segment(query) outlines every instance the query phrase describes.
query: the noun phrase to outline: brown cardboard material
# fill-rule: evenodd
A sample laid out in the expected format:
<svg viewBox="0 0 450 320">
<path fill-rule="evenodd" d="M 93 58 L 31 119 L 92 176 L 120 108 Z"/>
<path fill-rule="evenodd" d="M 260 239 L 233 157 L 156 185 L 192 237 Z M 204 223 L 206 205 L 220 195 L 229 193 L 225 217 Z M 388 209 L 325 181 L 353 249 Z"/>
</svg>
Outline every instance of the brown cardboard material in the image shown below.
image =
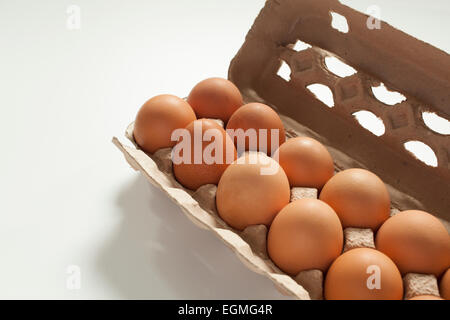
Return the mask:
<svg viewBox="0 0 450 320">
<path fill-rule="evenodd" d="M 425 295 L 431 295 L 435 296 L 440 297 L 437 280 L 435 276 L 430 274 L 426 274 L 408 273 L 403 278 L 405 294 L 405 299 L 409 299 L 416 296 Z"/>
<path fill-rule="evenodd" d="M 450 57 L 445 53 L 405 34 L 382 22 L 381 30 L 368 30 L 366 26 L 367 16 L 342 5 L 336 0 L 269 0 L 255 22 L 239 52 L 230 65 L 229 78 L 238 86 L 247 102 L 258 101 L 270 105 L 279 112 L 285 127 L 287 137 L 308 136 L 317 139 L 325 145 L 334 159 L 336 171 L 354 167 L 366 168 L 377 174 L 386 182 L 392 199 L 393 213 L 407 209 L 423 209 L 445 220 L 450 220 L 449 158 L 450 152 L 450 137 L 437 134 L 426 128 L 420 116 L 421 110 L 430 110 L 447 119 L 450 115 Z M 135 147 L 127 146 L 114 137 L 112 142 L 121 150 L 129 164 L 170 197 L 196 225 L 212 232 L 234 251 L 241 261 L 250 269 L 271 279 L 281 292 L 299 299 L 321 299 L 323 275 L 315 270 L 305 271 L 293 278 L 280 271 L 267 256 L 265 245 L 267 230 L 264 226 L 252 226 L 240 233 L 228 227 L 217 214 L 214 197 L 217 187 L 213 185 L 202 186 L 195 192 L 185 189 L 174 179 L 171 168 L 170 149 L 160 150 L 150 156 L 138 149 L 133 139 L 133 125 L 129 125 L 126 135 Z M 432 147 L 438 159 L 438 167 L 434 168 L 425 165 L 404 150 L 402 143 L 410 139 L 423 141 Z M 384 121 L 386 132 L 381 138 L 363 129 L 351 114 L 361 109 L 372 111 Z M 397 106 L 388 107 L 377 101 L 368 88 L 381 82 L 405 95 L 408 100 Z M 323 62 L 324 56 L 335 54 L 358 70 L 358 74 L 345 78 L 338 78 L 328 71 Z M 328 85 L 334 94 L 335 106 L 329 109 L 306 89 L 306 85 L 319 82 Z M 343 34 L 330 27 L 331 21 L 330 10 L 346 17 L 350 28 L 349 33 Z M 292 67 L 291 80 L 287 82 L 276 75 L 282 59 Z M 306 51 L 295 52 L 291 49 L 297 38 L 314 46 Z M 311 196 L 309 190 L 299 190 L 300 197 Z M 426 286 L 419 283 L 418 288 Z M 445 222 L 448 231 L 450 225 Z"/>
<path fill-rule="evenodd" d="M 311 270 L 301 271 L 295 278 L 296 281 L 307 290 L 312 300 L 323 300 L 323 280 L 324 282 L 323 273 L 321 270 L 313 269 L 315 270 Z"/>
<path fill-rule="evenodd" d="M 359 248 L 375 248 L 374 239 L 374 234 L 371 229 L 351 228 L 344 228 L 344 234 L 345 242 L 343 251 L 345 252 L 352 249 Z"/>
<path fill-rule="evenodd" d="M 313 198 L 317 199 L 318 197 L 318 190 L 314 188 L 304 188 L 294 187 L 292 188 L 291 189 L 291 196 L 290 200 L 291 202 L 299 199 L 308 198 Z"/>
</svg>

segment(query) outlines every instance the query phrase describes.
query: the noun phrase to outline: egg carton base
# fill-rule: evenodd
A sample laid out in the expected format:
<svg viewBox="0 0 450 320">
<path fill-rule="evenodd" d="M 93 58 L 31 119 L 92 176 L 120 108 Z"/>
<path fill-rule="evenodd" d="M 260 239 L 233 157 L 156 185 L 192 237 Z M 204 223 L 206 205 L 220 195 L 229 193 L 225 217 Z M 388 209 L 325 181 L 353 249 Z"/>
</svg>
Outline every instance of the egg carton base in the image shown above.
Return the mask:
<svg viewBox="0 0 450 320">
<path fill-rule="evenodd" d="M 184 188 L 174 177 L 172 171 L 171 148 L 166 148 L 156 151 L 153 155 L 149 155 L 140 150 L 134 140 L 133 135 L 134 123 L 128 126 L 125 135 L 134 147 L 125 146 L 117 138 L 113 138 L 113 143 L 121 150 L 129 164 L 136 170 L 140 171 L 152 184 L 166 192 L 168 196 L 178 204 L 189 219 L 198 226 L 213 232 L 229 247 L 233 250 L 241 261 L 250 269 L 271 279 L 279 291 L 288 296 L 292 296 L 298 299 L 323 299 L 323 272 L 319 270 L 310 270 L 304 271 L 293 277 L 282 272 L 268 257 L 266 247 L 267 227 L 263 225 L 250 226 L 241 232 L 231 228 L 221 219 L 216 210 L 215 197 L 217 186 L 213 185 L 203 185 L 195 191 Z M 361 164 L 349 157 L 344 153 L 329 146 L 325 140 L 307 128 L 287 117 L 280 115 L 286 130 L 286 137 L 307 136 L 317 139 L 327 147 L 335 161 L 335 172 L 349 168 L 356 167 L 365 168 Z M 371 236 L 366 229 L 348 229 L 344 244 L 347 249 L 357 247 L 373 247 L 373 232 Z M 392 214 L 408 208 L 421 206 L 414 198 L 402 193 L 388 185 L 388 189 L 393 200 Z M 317 189 L 309 188 L 291 188 L 291 201 L 303 198 L 317 198 L 318 194 Z M 417 289 L 425 282 L 420 282 L 412 286 Z M 405 288 L 411 287 L 405 282 Z M 424 288 L 424 292 L 431 291 Z M 447 229 L 449 224 L 445 222 Z M 408 277 L 406 282 L 411 281 Z"/>
</svg>

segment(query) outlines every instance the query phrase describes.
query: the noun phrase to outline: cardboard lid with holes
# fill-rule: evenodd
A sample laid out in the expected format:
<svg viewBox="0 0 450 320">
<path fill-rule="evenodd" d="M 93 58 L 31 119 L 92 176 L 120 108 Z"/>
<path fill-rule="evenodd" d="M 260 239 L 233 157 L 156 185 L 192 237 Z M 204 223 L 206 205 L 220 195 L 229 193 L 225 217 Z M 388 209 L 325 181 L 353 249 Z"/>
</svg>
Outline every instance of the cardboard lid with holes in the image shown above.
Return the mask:
<svg viewBox="0 0 450 320">
<path fill-rule="evenodd" d="M 450 118 L 450 55 L 402 32 L 383 22 L 379 22 L 379 29 L 368 16 L 343 5 L 338 0 L 268 0 L 247 36 L 244 44 L 230 65 L 229 78 L 239 87 L 247 101 L 259 101 L 272 106 L 282 114 L 292 118 L 312 131 L 314 136 L 327 146 L 344 152 L 362 166 L 377 174 L 390 186 L 393 205 L 399 209 L 422 209 L 450 221 L 450 137 L 430 130 L 424 122 L 422 112 L 432 112 L 443 118 Z M 378 136 L 362 127 L 353 114 L 362 110 L 369 111 L 383 121 L 384 133 Z M 433 167 L 419 160 L 405 148 L 405 142 L 419 141 L 430 147 L 437 160 Z M 379 87 L 382 82 L 390 90 L 399 91 L 406 99 L 392 106 L 378 101 L 371 87 Z M 324 58 L 335 56 L 355 69 L 356 73 L 346 77 L 338 77 L 327 69 Z M 321 84 L 330 88 L 334 98 L 326 104 L 319 100 L 307 87 L 313 84 Z M 291 70 L 287 81 L 277 74 L 283 61 Z M 338 156 L 334 159 L 338 168 L 343 169 L 351 166 Z M 293 46 L 299 40 L 313 47 L 297 51 L 302 46 Z M 341 26 L 335 29 L 334 17 Z"/>
</svg>

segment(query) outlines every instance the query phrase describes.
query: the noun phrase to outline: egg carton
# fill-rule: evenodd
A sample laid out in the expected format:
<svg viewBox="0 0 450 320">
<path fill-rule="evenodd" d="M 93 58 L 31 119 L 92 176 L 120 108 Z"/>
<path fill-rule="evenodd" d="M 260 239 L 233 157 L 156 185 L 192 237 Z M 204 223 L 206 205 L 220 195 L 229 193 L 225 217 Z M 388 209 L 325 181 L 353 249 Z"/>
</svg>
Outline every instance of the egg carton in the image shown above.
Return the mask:
<svg viewBox="0 0 450 320">
<path fill-rule="evenodd" d="M 368 22 L 371 18 L 348 7 L 335 0 L 268 0 L 248 34 L 244 44 L 230 65 L 229 78 L 238 86 L 246 102 L 261 102 L 271 106 L 279 113 L 285 127 L 287 138 L 302 136 L 312 137 L 325 145 L 333 157 L 336 171 L 358 167 L 372 171 L 383 179 L 391 196 L 392 215 L 401 210 L 414 209 L 424 210 L 439 217 L 450 233 L 450 163 L 450 137 L 430 130 L 423 121 L 422 112 L 430 111 L 444 118 L 450 118 L 450 55 L 397 30 L 383 22 L 379 22 L 380 29 L 368 29 Z M 123 153 L 129 164 L 170 197 L 196 225 L 212 232 L 234 251 L 240 260 L 250 269 L 269 278 L 281 292 L 299 299 L 322 299 L 323 274 L 317 270 L 309 270 L 292 277 L 279 270 L 267 256 L 266 245 L 267 227 L 262 225 L 248 227 L 242 233 L 230 227 L 218 216 L 215 205 L 216 185 L 205 185 L 194 191 L 184 188 L 174 179 L 169 148 L 159 150 L 151 156 L 138 148 L 133 139 L 133 123 L 126 129 L 126 136 L 135 146 L 127 146 L 114 136 L 113 142 Z M 437 283 L 435 278 L 424 275 L 408 274 L 405 278 L 405 298 L 419 294 L 436 294 Z M 421 141 L 431 147 L 437 157 L 437 165 L 432 167 L 425 164 L 404 148 L 404 143 L 413 140 Z M 344 232 L 346 250 L 357 247 L 373 247 L 373 232 L 348 227 Z M 361 110 L 370 111 L 384 121 L 385 133 L 379 137 L 362 127 L 352 114 Z M 401 92 L 407 100 L 389 107 L 376 99 L 371 89 L 383 82 L 388 89 Z M 337 57 L 352 66 L 357 72 L 351 76 L 340 78 L 328 70 L 324 61 L 325 57 Z M 333 108 L 326 105 L 306 88 L 315 82 L 328 86 L 333 95 Z M 317 189 L 295 188 L 291 193 L 293 198 L 317 197 Z M 345 20 L 349 30 L 338 30 L 333 27 L 333 19 L 336 15 Z M 284 63 L 291 70 L 287 78 L 279 75 L 280 68 Z M 299 41 L 309 44 L 309 48 L 298 51 L 295 44 Z"/>
</svg>

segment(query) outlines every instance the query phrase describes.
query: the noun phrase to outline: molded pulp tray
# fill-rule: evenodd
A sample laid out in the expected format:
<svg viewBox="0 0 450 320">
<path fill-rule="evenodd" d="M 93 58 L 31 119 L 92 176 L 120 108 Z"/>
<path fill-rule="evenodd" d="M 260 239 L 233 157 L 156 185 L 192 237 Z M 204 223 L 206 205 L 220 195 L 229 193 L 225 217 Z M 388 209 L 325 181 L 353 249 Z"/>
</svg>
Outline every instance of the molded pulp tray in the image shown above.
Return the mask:
<svg viewBox="0 0 450 320">
<path fill-rule="evenodd" d="M 310 136 L 322 142 L 329 150 L 335 162 L 336 171 L 354 167 L 366 168 L 380 176 L 388 186 L 392 202 L 392 212 L 409 209 L 420 209 L 439 216 L 449 231 L 450 209 L 450 137 L 431 130 L 424 124 L 422 112 L 432 112 L 444 118 L 450 118 L 450 55 L 381 22 L 381 29 L 368 29 L 367 24 L 368 16 L 343 5 L 338 0 L 268 0 L 248 34 L 244 44 L 230 65 L 229 78 L 238 86 L 246 102 L 257 101 L 271 106 L 279 112 L 285 126 L 287 137 Z M 195 224 L 212 232 L 231 248 L 248 268 L 271 279 L 282 292 L 300 299 L 310 299 L 308 292 L 293 279 L 274 266 L 261 247 L 266 230 L 261 229 L 241 233 L 227 226 L 215 212 L 215 186 L 205 186 L 194 192 L 183 188 L 177 183 L 160 154 L 147 155 L 134 144 L 132 123 L 125 134 L 135 146 L 127 146 L 114 137 L 113 142 L 123 153 L 128 163 L 169 196 Z M 352 113 L 366 109 L 384 121 L 385 133 L 379 138 L 359 125 Z M 404 142 L 416 140 L 426 143 L 434 152 L 437 159 L 437 167 L 427 166 L 404 148 Z M 401 92 L 407 100 L 393 106 L 388 106 L 377 100 L 370 89 L 384 83 L 389 89 Z M 328 56 L 337 56 L 359 72 L 351 76 L 340 78 L 327 69 L 323 59 Z M 333 93 L 334 105 L 331 109 L 315 97 L 306 87 L 316 82 L 328 86 Z M 331 11 L 346 18 L 349 28 L 348 34 L 331 27 L 332 18 Z M 276 75 L 283 61 L 291 70 L 290 79 L 286 80 Z M 297 39 L 310 44 L 310 48 L 299 51 L 293 50 Z M 165 150 L 165 155 L 170 154 L 170 150 Z"/>
</svg>

